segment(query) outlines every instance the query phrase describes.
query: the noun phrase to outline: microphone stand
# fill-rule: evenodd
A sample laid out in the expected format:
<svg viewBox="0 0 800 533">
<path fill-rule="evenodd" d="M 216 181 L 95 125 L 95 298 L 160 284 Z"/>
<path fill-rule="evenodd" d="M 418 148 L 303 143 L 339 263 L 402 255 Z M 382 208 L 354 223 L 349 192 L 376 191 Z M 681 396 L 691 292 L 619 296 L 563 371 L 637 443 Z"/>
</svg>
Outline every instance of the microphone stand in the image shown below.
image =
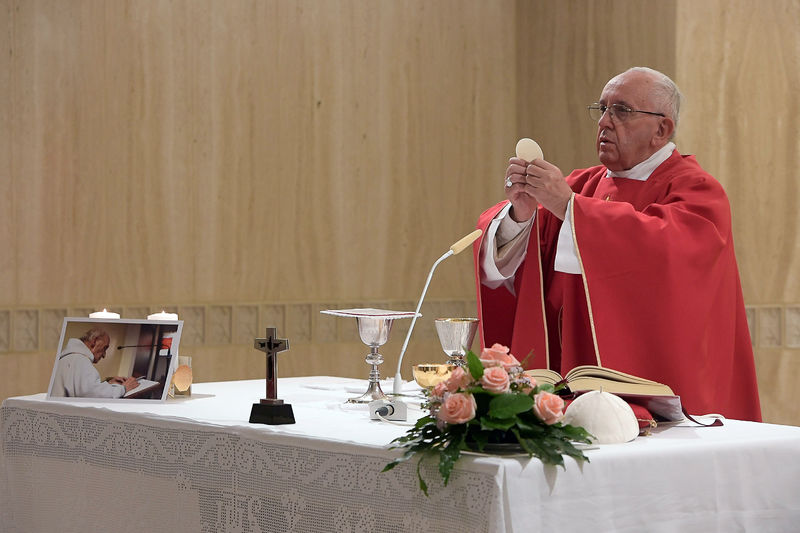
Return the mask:
<svg viewBox="0 0 800 533">
<path fill-rule="evenodd" d="M 413 318 L 402 347 L 393 384 L 393 394 L 397 395 L 401 393 L 402 387 L 401 366 L 404 355 L 422 304 L 432 278 L 433 273 L 440 263 L 449 257 L 458 254 L 483 234 L 481 230 L 475 230 L 452 245 L 449 250 L 445 253 L 435 262 L 430 270 L 421 295 L 416 308 Z"/>
</svg>

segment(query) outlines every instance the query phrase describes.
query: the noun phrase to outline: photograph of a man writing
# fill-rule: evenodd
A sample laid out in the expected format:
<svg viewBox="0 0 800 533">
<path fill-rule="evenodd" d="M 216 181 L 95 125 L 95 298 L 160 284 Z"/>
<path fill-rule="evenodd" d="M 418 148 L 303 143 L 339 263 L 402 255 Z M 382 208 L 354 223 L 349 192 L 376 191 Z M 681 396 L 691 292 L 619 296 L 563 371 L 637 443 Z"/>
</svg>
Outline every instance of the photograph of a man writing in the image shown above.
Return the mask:
<svg viewBox="0 0 800 533">
<path fill-rule="evenodd" d="M 59 397 L 120 398 L 138 386 L 138 380 L 133 377 L 125 377 L 115 376 L 106 381 L 102 380 L 95 366 L 99 362 L 105 357 L 110 343 L 110 338 L 107 332 L 100 328 L 95 327 L 90 329 L 79 338 L 70 338 L 59 355 L 56 372 L 52 388 L 51 395 Z"/>
</svg>

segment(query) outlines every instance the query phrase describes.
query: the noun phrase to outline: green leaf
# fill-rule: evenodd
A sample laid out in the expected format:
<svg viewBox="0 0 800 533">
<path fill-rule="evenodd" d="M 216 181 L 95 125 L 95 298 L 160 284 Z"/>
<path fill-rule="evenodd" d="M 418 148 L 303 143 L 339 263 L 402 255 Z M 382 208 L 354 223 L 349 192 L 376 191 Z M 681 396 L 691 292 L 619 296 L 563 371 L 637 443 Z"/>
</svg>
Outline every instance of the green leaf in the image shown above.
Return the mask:
<svg viewBox="0 0 800 533">
<path fill-rule="evenodd" d="M 559 439 L 553 439 L 546 437 L 542 439 L 528 439 L 520 436 L 516 429 L 512 430 L 522 447 L 529 453 L 539 458 L 543 463 L 564 466 L 563 458 L 561 454 L 558 450 L 560 442 Z"/>
<path fill-rule="evenodd" d="M 528 416 L 528 413 L 519 413 L 516 417 L 517 426 L 522 433 L 529 437 L 535 434 L 541 434 L 543 429 L 542 427 L 543 423 L 536 418 L 535 415 Z"/>
<path fill-rule="evenodd" d="M 576 448 L 572 443 L 568 441 L 564 441 L 562 446 L 561 453 L 569 456 L 579 461 L 584 461 L 589 462 L 588 457 L 584 455 L 582 451 Z"/>
<path fill-rule="evenodd" d="M 517 419 L 513 418 L 500 419 L 488 417 L 482 417 L 480 421 L 481 425 L 481 429 L 486 430 L 501 430 L 505 431 L 509 429 L 515 425 Z"/>
<path fill-rule="evenodd" d="M 426 454 L 421 454 L 420 458 L 417 464 L 417 474 L 420 488 L 427 498 L 429 497 L 427 485 L 423 478 L 421 474 L 421 464 Z"/>
<path fill-rule="evenodd" d="M 532 409 L 533 405 L 533 400 L 529 395 L 513 394 L 507 394 L 496 395 L 490 402 L 489 407 L 489 415 L 493 418 L 502 419 L 511 418 L 515 415 Z"/>
<path fill-rule="evenodd" d="M 404 454 L 404 455 L 400 457 L 393 460 L 385 466 L 382 472 L 388 471 L 392 469 L 396 466 L 406 461 L 411 458 L 414 454 L 414 449 L 408 449 Z"/>
<path fill-rule="evenodd" d="M 476 380 L 480 380 L 483 375 L 484 371 L 482 363 L 476 354 L 470 350 L 467 352 L 466 357 L 468 369 L 472 377 Z"/>
<path fill-rule="evenodd" d="M 461 444 L 463 441 L 463 435 L 461 439 L 453 440 L 446 446 L 439 450 L 439 471 L 442 477 L 445 486 L 447 486 L 451 472 L 456 462 L 460 456 L 461 448 Z"/>
<path fill-rule="evenodd" d="M 472 431 L 466 435 L 462 445 L 463 450 L 483 451 L 484 447 L 489 440 L 490 432 L 482 430 L 479 424 L 474 425 L 474 431 Z"/>
<path fill-rule="evenodd" d="M 578 427 L 569 425 L 556 424 L 553 430 L 558 430 L 563 437 L 567 440 L 578 442 L 582 442 L 590 445 L 592 441 L 591 439 L 592 435 L 582 427 Z"/>
<path fill-rule="evenodd" d="M 425 426 L 429 423 L 431 422 L 435 422 L 435 419 L 429 415 L 420 418 L 417 422 L 414 427 L 415 429 L 419 429 Z"/>
</svg>

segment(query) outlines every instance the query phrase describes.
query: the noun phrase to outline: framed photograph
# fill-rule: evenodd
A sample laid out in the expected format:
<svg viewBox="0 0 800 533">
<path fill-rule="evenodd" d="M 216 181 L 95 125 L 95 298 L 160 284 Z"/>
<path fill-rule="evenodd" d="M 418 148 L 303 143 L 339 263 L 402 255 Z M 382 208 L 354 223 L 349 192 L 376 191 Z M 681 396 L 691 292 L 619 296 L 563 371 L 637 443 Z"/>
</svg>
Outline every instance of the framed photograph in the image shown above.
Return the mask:
<svg viewBox="0 0 800 533">
<path fill-rule="evenodd" d="M 122 401 L 139 400 L 164 401 L 168 395 L 172 374 L 177 365 L 178 353 L 183 321 L 163 320 L 77 318 L 66 317 L 63 323 L 61 335 L 47 395 L 47 399 L 82 399 Z"/>
</svg>

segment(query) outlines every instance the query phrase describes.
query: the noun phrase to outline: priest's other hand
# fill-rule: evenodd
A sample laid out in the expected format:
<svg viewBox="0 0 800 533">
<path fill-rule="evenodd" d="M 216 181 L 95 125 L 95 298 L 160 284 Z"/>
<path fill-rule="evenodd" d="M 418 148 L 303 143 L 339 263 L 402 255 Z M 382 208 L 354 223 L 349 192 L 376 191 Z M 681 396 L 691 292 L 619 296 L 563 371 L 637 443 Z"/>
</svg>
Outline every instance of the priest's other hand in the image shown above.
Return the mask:
<svg viewBox="0 0 800 533">
<path fill-rule="evenodd" d="M 525 167 L 525 176 L 527 185 L 526 190 L 530 190 L 534 198 L 546 209 L 563 221 L 565 217 L 567 206 L 573 192 L 567 183 L 563 174 L 559 168 L 543 159 L 536 159 Z"/>
<path fill-rule="evenodd" d="M 519 158 L 514 157 L 509 159 L 509 165 L 506 172 L 505 192 L 507 200 L 511 201 L 512 207 L 509 214 L 514 221 L 521 222 L 529 220 L 533 215 L 537 207 L 538 201 L 534 195 L 533 187 L 528 183 L 526 172 L 527 162 Z"/>
<path fill-rule="evenodd" d="M 506 183 L 512 184 L 505 189 L 507 199 L 511 202 L 512 206 L 510 213 L 511 218 L 518 222 L 529 220 L 533 215 L 539 203 L 563 221 L 572 191 L 559 168 L 543 159 L 536 159 L 530 163 L 516 157 L 510 159 L 506 174 Z"/>
</svg>

